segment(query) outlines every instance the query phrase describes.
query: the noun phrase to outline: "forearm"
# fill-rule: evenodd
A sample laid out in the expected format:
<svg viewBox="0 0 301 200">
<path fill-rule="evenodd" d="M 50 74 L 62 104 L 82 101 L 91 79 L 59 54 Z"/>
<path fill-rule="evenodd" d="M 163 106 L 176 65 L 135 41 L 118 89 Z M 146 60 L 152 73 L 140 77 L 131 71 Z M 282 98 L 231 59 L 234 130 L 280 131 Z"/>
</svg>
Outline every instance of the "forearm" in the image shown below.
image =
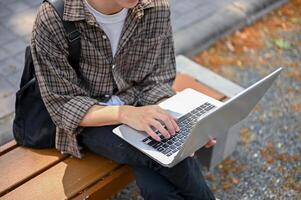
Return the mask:
<svg viewBox="0 0 301 200">
<path fill-rule="evenodd" d="M 127 112 L 126 110 L 132 106 L 127 105 L 117 106 L 107 106 L 93 105 L 87 112 L 81 121 L 79 125 L 79 126 L 84 127 L 101 126 L 110 125 L 114 125 L 123 123 L 123 119 L 127 116 L 125 116 Z M 157 104 L 158 104 L 163 101 L 167 99 L 168 98 L 164 98 L 157 102 Z"/>
<path fill-rule="evenodd" d="M 122 114 L 127 107 L 129 107 L 128 105 L 116 106 L 105 106 L 95 105 L 90 108 L 82 119 L 79 125 L 79 126 L 84 127 L 93 127 L 97 126 L 114 125 L 122 123 Z"/>
</svg>

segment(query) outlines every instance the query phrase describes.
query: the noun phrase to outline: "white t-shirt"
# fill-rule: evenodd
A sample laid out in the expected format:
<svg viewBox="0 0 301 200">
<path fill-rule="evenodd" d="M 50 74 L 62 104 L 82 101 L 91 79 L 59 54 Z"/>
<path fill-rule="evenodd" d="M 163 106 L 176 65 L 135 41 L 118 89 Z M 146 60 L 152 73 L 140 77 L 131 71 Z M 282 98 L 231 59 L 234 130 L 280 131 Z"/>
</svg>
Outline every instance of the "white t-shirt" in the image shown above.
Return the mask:
<svg viewBox="0 0 301 200">
<path fill-rule="evenodd" d="M 113 56 L 114 58 L 117 49 L 121 34 L 122 29 L 128 12 L 128 9 L 124 8 L 119 12 L 115 14 L 111 15 L 107 15 L 100 12 L 95 9 L 85 0 L 84 2 L 88 9 L 96 19 L 97 22 L 106 34 L 108 36 L 110 43 L 112 51 Z M 114 95 L 112 95 L 110 99 L 106 102 L 99 102 L 100 105 L 124 105 L 124 103 L 118 96 Z"/>
<path fill-rule="evenodd" d="M 115 14 L 111 15 L 107 15 L 100 12 L 95 9 L 85 0 L 85 3 L 88 9 L 96 19 L 97 22 L 106 34 L 108 37 L 110 42 L 113 55 L 114 56 L 116 52 L 119 41 L 121 34 L 122 29 L 128 12 L 128 8 L 124 8 L 119 12 Z"/>
</svg>

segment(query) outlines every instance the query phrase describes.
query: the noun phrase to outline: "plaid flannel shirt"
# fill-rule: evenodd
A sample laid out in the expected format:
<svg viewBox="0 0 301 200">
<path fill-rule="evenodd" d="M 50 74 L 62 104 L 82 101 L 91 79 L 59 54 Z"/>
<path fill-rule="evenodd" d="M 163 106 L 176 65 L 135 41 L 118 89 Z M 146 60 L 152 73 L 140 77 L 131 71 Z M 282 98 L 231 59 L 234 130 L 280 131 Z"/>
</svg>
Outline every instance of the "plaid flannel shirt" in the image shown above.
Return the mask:
<svg viewBox="0 0 301 200">
<path fill-rule="evenodd" d="M 79 127 L 79 123 L 91 106 L 107 100 L 113 95 L 117 95 L 126 105 L 147 105 L 154 104 L 165 97 L 169 97 L 175 94 L 172 85 L 176 74 L 174 48 L 170 17 L 170 10 L 167 0 L 140 0 L 136 6 L 128 12 L 115 56 L 112 56 L 110 42 L 92 14 L 86 8 L 82 0 L 65 0 L 65 7 L 63 19 L 67 21 L 73 21 L 81 34 L 81 54 L 79 66 L 80 79 L 68 62 L 68 45 L 66 35 L 61 20 L 50 4 L 46 2 L 40 6 L 33 28 L 31 46 L 37 80 L 40 88 L 42 98 L 49 113 L 57 128 L 56 135 L 56 148 L 62 152 L 81 158 L 82 156 L 76 137 L 82 131 L 83 127 Z"/>
</svg>

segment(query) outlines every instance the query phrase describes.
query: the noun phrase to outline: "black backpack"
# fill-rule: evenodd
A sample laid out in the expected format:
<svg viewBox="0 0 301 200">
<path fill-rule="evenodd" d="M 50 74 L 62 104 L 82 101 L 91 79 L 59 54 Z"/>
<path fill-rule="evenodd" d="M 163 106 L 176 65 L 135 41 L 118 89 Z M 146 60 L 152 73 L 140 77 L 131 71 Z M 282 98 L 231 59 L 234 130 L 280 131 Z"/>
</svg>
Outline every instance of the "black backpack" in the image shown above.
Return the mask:
<svg viewBox="0 0 301 200">
<path fill-rule="evenodd" d="M 15 111 L 15 117 L 13 123 L 13 133 L 17 144 L 28 147 L 37 148 L 51 148 L 55 146 L 55 132 L 56 128 L 42 100 L 38 84 L 36 80 L 31 51 L 28 45 L 25 52 L 25 63 L 19 89 L 16 94 Z M 69 48 L 69 55 L 68 59 L 70 64 L 79 76 L 78 68 L 81 48 L 80 34 L 73 22 L 63 21 L 64 4 L 64 0 L 43 0 L 50 3 L 61 18 L 65 30 Z"/>
</svg>

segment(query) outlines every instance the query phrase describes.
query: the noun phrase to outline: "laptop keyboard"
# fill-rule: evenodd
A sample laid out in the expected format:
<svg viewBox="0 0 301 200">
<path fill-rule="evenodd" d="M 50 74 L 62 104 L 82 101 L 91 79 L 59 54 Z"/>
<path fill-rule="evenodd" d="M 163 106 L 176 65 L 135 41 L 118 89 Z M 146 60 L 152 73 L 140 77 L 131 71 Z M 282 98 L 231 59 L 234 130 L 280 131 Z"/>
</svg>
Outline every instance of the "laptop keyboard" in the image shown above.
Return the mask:
<svg viewBox="0 0 301 200">
<path fill-rule="evenodd" d="M 151 146 L 160 152 L 161 152 L 167 156 L 171 156 L 171 155 L 179 150 L 184 143 L 192 128 L 197 121 L 199 117 L 203 115 L 214 108 L 215 108 L 215 106 L 207 102 L 196 108 L 190 112 L 184 115 L 177 120 L 177 123 L 180 128 L 180 131 L 170 138 L 166 139 L 159 131 L 155 131 L 161 139 L 160 143 L 149 136 L 143 139 L 142 142 L 143 142 L 148 145 Z"/>
</svg>

